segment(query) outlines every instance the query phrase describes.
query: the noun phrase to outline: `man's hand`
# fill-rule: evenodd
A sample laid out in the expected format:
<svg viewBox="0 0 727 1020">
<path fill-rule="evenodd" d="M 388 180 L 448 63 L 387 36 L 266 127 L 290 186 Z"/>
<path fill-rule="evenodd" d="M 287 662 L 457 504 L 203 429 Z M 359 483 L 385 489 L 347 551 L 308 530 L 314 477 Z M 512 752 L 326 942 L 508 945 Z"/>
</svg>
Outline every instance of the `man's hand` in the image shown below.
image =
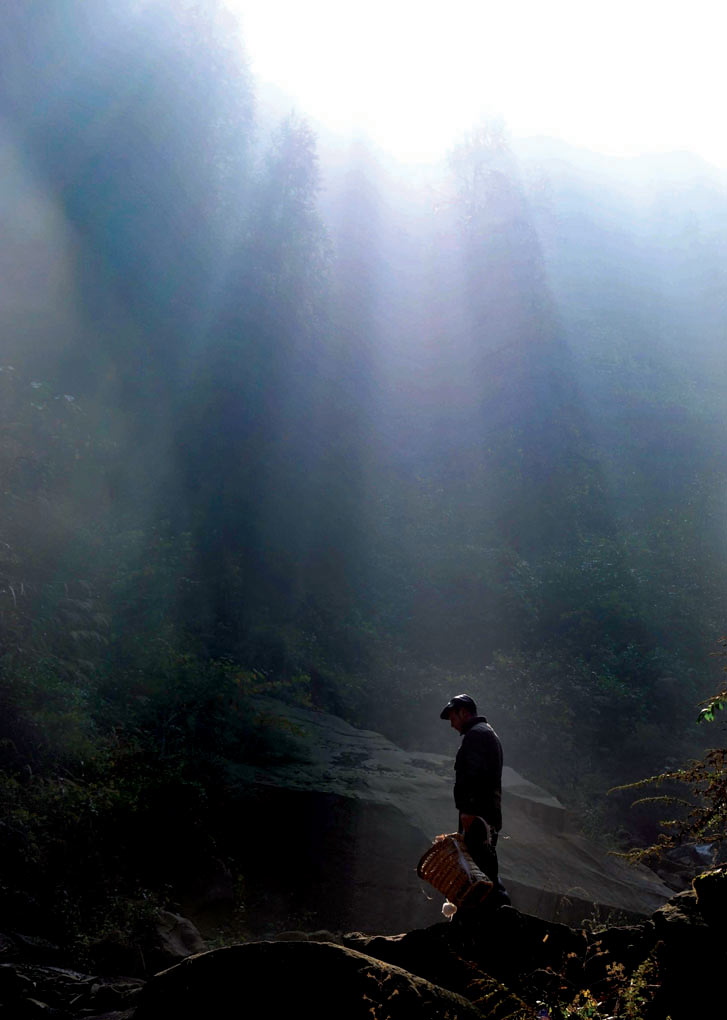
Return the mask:
<svg viewBox="0 0 727 1020">
<path fill-rule="evenodd" d="M 485 844 L 494 846 L 496 839 L 496 835 L 493 835 L 493 831 L 487 822 L 482 817 L 471 814 L 461 814 L 460 819 L 463 832 L 466 836 L 474 824 L 475 826 L 472 835 L 475 841 L 481 840 Z"/>
</svg>

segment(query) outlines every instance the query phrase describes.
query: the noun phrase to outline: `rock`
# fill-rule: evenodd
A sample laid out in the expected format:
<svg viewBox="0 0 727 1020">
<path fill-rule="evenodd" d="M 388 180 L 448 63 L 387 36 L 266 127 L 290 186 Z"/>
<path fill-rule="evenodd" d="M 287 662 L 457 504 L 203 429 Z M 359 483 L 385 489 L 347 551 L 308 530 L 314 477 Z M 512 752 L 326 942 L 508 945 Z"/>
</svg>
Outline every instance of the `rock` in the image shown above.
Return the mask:
<svg viewBox="0 0 727 1020">
<path fill-rule="evenodd" d="M 707 880 L 700 884 L 700 905 L 696 891 L 688 890 L 678 894 L 656 912 L 653 917 L 657 941 L 653 953 L 654 963 L 659 979 L 654 995 L 654 1011 L 657 1016 L 669 1014 L 673 1020 L 689 1020 L 693 1017 L 710 1015 L 727 963 L 727 943 L 723 919 L 716 908 L 714 912 L 710 909 L 709 898 L 710 885 L 715 892 L 715 909 L 723 891 L 721 875 Z"/>
<path fill-rule="evenodd" d="M 123 1004 L 124 998 L 124 993 L 122 988 L 116 986 L 112 983 L 101 984 L 97 983 L 92 986 L 88 1004 L 88 1008 L 90 1008 L 97 1012 L 107 1011 L 119 1008 Z"/>
<path fill-rule="evenodd" d="M 252 1013 L 284 1016 L 295 1011 L 327 1018 L 398 1020 L 409 1016 L 523 1018 L 540 1002 L 572 1014 L 598 1000 L 600 1015 L 638 1016 L 652 1020 L 691 1020 L 695 1016 L 719 1015 L 713 1007 L 727 959 L 727 932 L 720 911 L 727 876 L 722 872 L 702 876 L 697 888 L 677 895 L 641 924 L 586 931 L 527 915 L 511 907 L 462 915 L 456 923 L 441 923 L 399 935 L 369 936 L 357 933 L 336 936 L 343 946 L 313 940 L 329 933 L 285 932 L 286 941 L 249 943 L 190 958 L 153 979 L 140 996 L 134 1020 L 171 1016 L 175 1020 Z"/>
<path fill-rule="evenodd" d="M 189 956 L 206 951 L 208 946 L 193 923 L 186 918 L 169 911 L 160 911 L 155 929 L 156 940 L 146 947 L 150 969 L 157 970 L 170 966 Z"/>
<path fill-rule="evenodd" d="M 246 817 L 245 837 L 236 851 L 244 873 L 255 877 L 246 887 L 246 924 L 254 926 L 257 916 L 280 928 L 322 927 L 343 931 L 356 927 L 371 932 L 394 933 L 435 923 L 441 918 L 442 897 L 417 879 L 415 865 L 436 835 L 453 829 L 456 819 L 452 797 L 454 742 L 449 756 L 403 751 L 378 733 L 356 729 L 335 716 L 261 698 L 260 713 L 285 720 L 288 744 L 299 744 L 299 754 L 263 767 L 239 767 L 239 781 L 254 792 L 240 814 Z M 555 797 L 506 767 L 503 774 L 504 828 L 498 849 L 502 877 L 518 910 L 574 925 L 595 914 L 602 919 L 617 912 L 625 921 L 648 917 L 673 892 L 647 869 L 627 865 L 577 833 L 572 819 Z"/>
<path fill-rule="evenodd" d="M 599 1015 L 613 1014 L 646 1017 L 652 1020 L 691 1020 L 696 1016 L 722 1015 L 712 1007 L 727 960 L 727 931 L 721 917 L 713 913 L 716 923 L 706 923 L 694 891 L 679 894 L 653 914 L 655 919 L 636 925 L 609 927 L 596 931 L 577 930 L 520 913 L 512 907 L 502 907 L 488 916 L 473 914 L 466 924 L 442 924 L 398 936 L 384 937 L 344 936 L 345 945 L 395 964 L 472 999 L 472 975 L 485 986 L 494 979 L 503 996 L 510 989 L 532 1006 L 543 1000 L 560 1009 L 586 990 L 603 1004 Z M 722 895 L 722 876 L 714 876 L 712 882 Z M 708 897 L 709 882 L 704 883 L 703 897 Z"/>
<path fill-rule="evenodd" d="M 320 942 L 328 942 L 334 944 L 343 945 L 343 937 L 339 934 L 333 933 L 324 929 L 309 933 L 307 938 L 311 941 Z"/>
<path fill-rule="evenodd" d="M 66 1000 L 76 1014 L 85 1016 L 93 1014 L 98 1015 L 105 1012 L 123 1010 L 128 1010 L 145 983 L 142 979 L 126 978 L 99 978 L 88 983 L 80 989 L 77 995 L 70 997 L 66 989 Z"/>
<path fill-rule="evenodd" d="M 132 1008 L 127 1010 L 106 1012 L 102 1014 L 85 1015 L 81 1020 L 132 1020 L 134 1012 Z"/>
<path fill-rule="evenodd" d="M 582 961 L 586 951 L 586 938 L 584 932 L 522 913 L 511 907 L 502 907 L 492 913 L 479 915 L 475 912 L 467 919 L 456 924 L 443 923 L 402 935 L 390 937 L 344 936 L 345 945 L 408 970 L 435 983 L 464 994 L 475 976 L 480 980 L 493 979 L 512 989 L 519 989 L 536 969 L 561 970 L 569 956 Z"/>
<path fill-rule="evenodd" d="M 91 977 L 69 969 L 19 962 L 0 964 L 0 1020 L 142 1020 L 256 1014 L 278 1016 L 303 1012 L 324 1019 L 343 1016 L 358 1020 L 404 1020 L 410 1016 L 455 1020 L 460 1017 L 523 1018 L 540 1002 L 572 1015 L 598 1000 L 600 1015 L 637 1016 L 650 1020 L 690 1020 L 694 1016 L 708 1015 L 727 960 L 727 932 L 723 911 L 727 871 L 720 869 L 700 876 L 692 890 L 677 894 L 642 924 L 587 931 L 528 915 L 508 906 L 488 911 L 461 912 L 453 923 L 444 922 L 398 935 L 334 934 L 326 930 L 281 932 L 275 942 L 254 942 L 191 956 L 145 983 L 139 978 Z"/>
<path fill-rule="evenodd" d="M 696 898 L 696 902 L 701 914 L 709 924 L 723 929 L 727 928 L 727 868 L 722 867 L 705 872 L 694 878 L 692 885 Z"/>
<path fill-rule="evenodd" d="M 13 1016 L 18 1020 L 73 1020 L 72 1016 L 67 1010 L 55 1008 L 40 1000 L 31 998 L 27 998 L 18 1001 L 13 1007 Z"/>
<path fill-rule="evenodd" d="M 13 962 L 0 964 L 0 1020 L 36 1020 L 41 1017 L 50 1020 L 89 1020 L 93 1017 L 123 1017 L 129 1015 L 135 998 L 144 982 L 141 978 L 125 977 L 94 977 L 66 967 L 43 965 L 37 962 L 39 947 L 37 940 L 26 936 L 20 941 L 12 940 Z"/>
<path fill-rule="evenodd" d="M 697 895 L 692 889 L 677 894 L 668 902 L 654 913 L 653 918 L 657 938 L 666 941 L 670 946 L 678 945 L 687 948 L 712 939 L 713 935 L 697 904 Z"/>
<path fill-rule="evenodd" d="M 88 957 L 95 971 L 102 975 L 127 975 L 138 977 L 161 970 L 193 954 L 206 951 L 207 945 L 193 923 L 180 915 L 167 911 L 159 911 L 155 924 L 140 941 L 132 941 L 122 932 L 112 933 L 90 945 L 87 950 Z"/>
<path fill-rule="evenodd" d="M 691 887 L 692 879 L 710 865 L 712 861 L 712 851 L 710 846 L 705 844 L 685 844 L 665 850 L 654 867 L 654 871 L 673 891 L 682 891 Z"/>
<path fill-rule="evenodd" d="M 411 1020 L 412 1016 L 426 1020 L 481 1020 L 483 1013 L 465 998 L 400 969 L 355 951 L 326 943 L 308 942 L 259 942 L 229 947 L 192 957 L 151 979 L 141 995 L 133 1020 L 157 1020 L 161 1017 L 172 1017 L 176 1020 L 198 1020 L 202 1017 L 261 1015 L 279 1017 L 314 1016 L 318 1020 L 372 1020 Z"/>
</svg>

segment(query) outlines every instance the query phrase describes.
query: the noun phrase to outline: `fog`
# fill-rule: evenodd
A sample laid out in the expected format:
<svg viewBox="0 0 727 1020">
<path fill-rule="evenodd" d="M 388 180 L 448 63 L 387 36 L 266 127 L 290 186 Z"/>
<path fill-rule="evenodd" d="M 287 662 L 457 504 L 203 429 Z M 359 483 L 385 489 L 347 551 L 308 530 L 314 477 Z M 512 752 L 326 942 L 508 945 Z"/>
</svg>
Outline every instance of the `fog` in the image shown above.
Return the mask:
<svg viewBox="0 0 727 1020">
<path fill-rule="evenodd" d="M 622 821 L 626 807 L 605 791 L 702 750 L 695 705 L 718 686 L 721 662 L 714 657 L 725 620 L 727 186 L 723 170 L 686 151 L 613 156 L 555 137 L 513 136 L 503 118 L 475 116 L 441 156 L 411 161 L 360 130 L 341 135 L 284 88 L 255 79 L 233 15 L 214 4 L 129 3 L 87 6 L 65 1 L 8 8 L 0 25 L 5 82 L 0 109 L 2 478 L 0 581 L 7 738 L 20 762 L 89 761 L 89 747 L 143 747 L 153 758 L 180 718 L 200 718 L 217 697 L 271 693 L 329 711 L 412 748 L 452 750 L 438 709 L 458 689 L 473 693 L 504 740 L 507 762 L 590 816 L 601 832 Z M 246 730 L 235 754 L 262 753 Z"/>
<path fill-rule="evenodd" d="M 303 8 L 292 0 L 271 0 L 264 4 L 227 0 L 227 6 L 240 23 L 255 77 L 262 85 L 273 84 L 295 97 L 309 115 L 341 137 L 364 132 L 386 151 L 408 162 L 434 162 L 483 116 L 503 115 L 516 138 L 555 137 L 599 153 L 619 156 L 690 150 L 724 168 L 727 152 L 719 125 L 722 80 L 719 15 L 706 0 L 696 0 L 687 19 L 680 5 L 643 0 L 637 5 L 617 0 L 607 6 L 555 0 L 546 7 L 534 0 L 515 0 L 507 5 L 455 0 L 445 9 L 435 2 L 373 0 L 366 8 L 313 0 Z"/>
</svg>

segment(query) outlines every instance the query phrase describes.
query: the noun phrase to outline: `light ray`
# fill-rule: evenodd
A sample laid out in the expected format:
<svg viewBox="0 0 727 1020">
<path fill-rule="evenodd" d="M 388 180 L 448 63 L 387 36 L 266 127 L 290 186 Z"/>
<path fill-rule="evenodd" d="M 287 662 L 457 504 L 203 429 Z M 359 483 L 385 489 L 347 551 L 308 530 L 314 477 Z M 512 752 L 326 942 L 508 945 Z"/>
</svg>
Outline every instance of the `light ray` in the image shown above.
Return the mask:
<svg viewBox="0 0 727 1020">
<path fill-rule="evenodd" d="M 586 4 L 572 0 L 516 0 L 508 4 L 466 0 L 427 2 L 374 0 L 365 6 L 322 0 L 226 0 L 240 19 L 254 73 L 293 96 L 304 112 L 334 131 L 363 131 L 398 157 L 426 160 L 437 157 L 486 112 L 501 112 L 516 136 L 539 134 L 558 136 L 571 143 L 615 154 L 691 148 L 712 161 L 727 165 L 727 141 L 716 127 L 721 121 L 720 103 L 726 82 L 715 6 L 699 0 L 686 13 L 683 5 L 645 0 L 635 3 Z"/>
</svg>

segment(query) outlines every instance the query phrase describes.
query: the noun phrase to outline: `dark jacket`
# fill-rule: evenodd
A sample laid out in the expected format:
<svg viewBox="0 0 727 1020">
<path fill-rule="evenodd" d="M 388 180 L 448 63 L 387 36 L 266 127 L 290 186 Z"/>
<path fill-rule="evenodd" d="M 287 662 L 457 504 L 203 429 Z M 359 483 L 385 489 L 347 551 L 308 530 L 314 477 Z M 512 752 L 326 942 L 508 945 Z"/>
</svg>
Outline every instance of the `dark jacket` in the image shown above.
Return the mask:
<svg viewBox="0 0 727 1020">
<path fill-rule="evenodd" d="M 456 777 L 454 789 L 455 804 L 460 813 L 479 815 L 498 832 L 502 827 L 501 804 L 501 782 L 503 755 L 500 740 L 484 716 L 475 716 L 465 724 L 462 733 L 462 740 L 454 765 Z"/>
</svg>

